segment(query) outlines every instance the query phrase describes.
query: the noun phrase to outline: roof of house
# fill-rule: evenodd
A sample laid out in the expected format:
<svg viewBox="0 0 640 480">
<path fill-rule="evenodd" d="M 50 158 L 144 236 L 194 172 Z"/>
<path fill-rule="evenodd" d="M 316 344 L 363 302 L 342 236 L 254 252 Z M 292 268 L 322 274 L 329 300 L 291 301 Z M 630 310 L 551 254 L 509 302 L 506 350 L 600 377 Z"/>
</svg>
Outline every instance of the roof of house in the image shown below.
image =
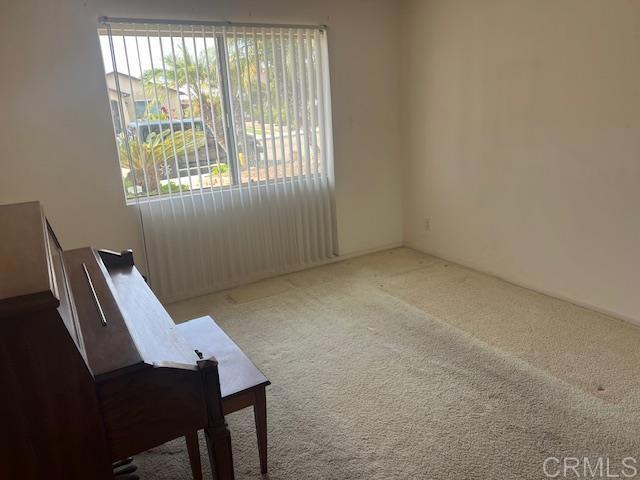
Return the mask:
<svg viewBox="0 0 640 480">
<path fill-rule="evenodd" d="M 171 87 L 167 85 L 162 85 L 162 87 L 177 93 L 181 95 L 186 95 L 186 92 L 184 92 L 178 89 Z M 118 72 L 120 76 L 122 76 L 130 78 L 134 80 L 141 81 L 142 81 L 142 79 L 138 77 L 121 72 Z M 114 76 L 115 72 L 116 71 L 113 71 L 106 73 L 105 76 Z"/>
<path fill-rule="evenodd" d="M 119 75 L 131 78 L 131 79 L 140 80 L 141 80 L 141 78 L 136 76 L 121 72 L 118 72 Z M 105 74 L 108 75 L 106 76 L 115 74 L 117 72 L 114 70 Z"/>
</svg>

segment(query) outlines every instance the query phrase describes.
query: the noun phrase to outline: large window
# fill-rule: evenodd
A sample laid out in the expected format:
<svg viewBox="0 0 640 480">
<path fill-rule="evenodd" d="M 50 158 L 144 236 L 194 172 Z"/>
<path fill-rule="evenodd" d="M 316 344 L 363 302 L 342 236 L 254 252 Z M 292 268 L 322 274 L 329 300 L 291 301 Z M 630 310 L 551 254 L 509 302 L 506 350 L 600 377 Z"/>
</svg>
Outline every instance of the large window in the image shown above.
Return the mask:
<svg viewBox="0 0 640 480">
<path fill-rule="evenodd" d="M 210 24 L 156 24 L 150 21 L 146 23 L 103 23 L 98 31 L 104 60 L 106 80 L 125 194 L 128 201 L 160 196 L 266 185 L 270 182 L 294 182 L 302 178 L 327 175 L 331 167 L 327 127 L 327 85 L 324 71 L 323 30 L 307 28 L 221 26 Z"/>
</svg>

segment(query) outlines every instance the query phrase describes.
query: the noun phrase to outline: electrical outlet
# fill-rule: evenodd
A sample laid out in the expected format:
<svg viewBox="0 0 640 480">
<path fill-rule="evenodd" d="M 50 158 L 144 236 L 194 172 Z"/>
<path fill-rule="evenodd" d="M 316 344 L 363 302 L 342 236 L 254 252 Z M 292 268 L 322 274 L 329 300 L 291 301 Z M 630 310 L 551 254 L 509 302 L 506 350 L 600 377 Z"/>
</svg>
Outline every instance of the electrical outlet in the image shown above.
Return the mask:
<svg viewBox="0 0 640 480">
<path fill-rule="evenodd" d="M 431 231 L 430 218 L 425 218 L 423 222 L 423 227 L 425 232 L 429 232 Z"/>
</svg>

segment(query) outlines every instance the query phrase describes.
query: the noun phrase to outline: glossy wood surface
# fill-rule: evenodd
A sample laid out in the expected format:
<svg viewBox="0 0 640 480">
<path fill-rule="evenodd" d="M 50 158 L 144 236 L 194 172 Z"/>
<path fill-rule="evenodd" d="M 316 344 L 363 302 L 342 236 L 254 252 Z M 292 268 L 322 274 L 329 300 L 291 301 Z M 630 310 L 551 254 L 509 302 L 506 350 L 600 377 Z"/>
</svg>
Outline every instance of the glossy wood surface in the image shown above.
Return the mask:
<svg viewBox="0 0 640 480">
<path fill-rule="evenodd" d="M 197 370 L 196 362 L 200 359 L 195 352 L 195 348 L 178 330 L 175 323 L 147 285 L 143 278 L 135 267 L 120 267 L 108 269 L 109 276 L 113 283 L 118 300 L 126 319 L 137 319 L 128 323 L 128 329 L 145 362 L 154 365 L 164 365 L 168 364 L 181 365 L 188 369 Z"/>
<path fill-rule="evenodd" d="M 233 341 L 209 316 L 194 319 L 177 325 L 177 328 L 187 341 L 202 353 L 204 357 L 215 357 L 219 364 L 220 386 L 223 399 L 228 399 L 247 390 L 260 386 L 266 386 L 270 384 L 268 379 Z"/>
<path fill-rule="evenodd" d="M 143 358 L 132 338 L 118 302 L 113 293 L 114 288 L 106 269 L 91 248 L 87 247 L 63 252 L 63 256 L 67 270 L 81 329 L 89 367 L 98 382 L 105 376 L 112 376 L 120 370 L 145 367 Z M 106 326 L 102 325 L 101 318 L 83 268 L 84 263 L 91 277 L 98 299 L 108 320 Z"/>
<path fill-rule="evenodd" d="M 4 324 L 0 338 L 0 380 L 3 384 L 0 399 L 0 421 L 2 425 L 0 452 L 0 479 L 59 479 L 110 478 L 110 458 L 93 382 L 80 354 L 54 309 L 44 310 L 28 317 L 15 317 Z"/>
<path fill-rule="evenodd" d="M 197 371 L 189 371 L 166 368 L 153 368 L 147 371 L 133 372 L 102 383 L 98 386 L 99 401 L 113 461 L 134 455 L 181 436 L 194 429 L 203 429 L 207 424 L 207 414 L 203 388 L 200 376 Z"/>
</svg>

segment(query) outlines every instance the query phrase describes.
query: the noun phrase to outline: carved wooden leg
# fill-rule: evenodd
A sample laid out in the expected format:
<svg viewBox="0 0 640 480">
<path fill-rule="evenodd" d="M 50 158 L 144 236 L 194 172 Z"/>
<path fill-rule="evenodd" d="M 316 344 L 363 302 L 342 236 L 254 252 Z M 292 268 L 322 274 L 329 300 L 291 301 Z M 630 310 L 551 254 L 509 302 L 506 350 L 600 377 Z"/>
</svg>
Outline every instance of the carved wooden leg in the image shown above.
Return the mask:
<svg viewBox="0 0 640 480">
<path fill-rule="evenodd" d="M 113 476 L 115 480 L 139 480 L 139 476 L 134 472 L 137 470 L 137 466 L 133 462 L 133 458 L 129 456 L 129 458 L 112 463 L 113 472 Z"/>
<path fill-rule="evenodd" d="M 205 428 L 205 436 L 207 443 L 208 454 L 212 469 L 215 471 L 216 480 L 234 480 L 234 474 L 230 433 L 226 426 L 215 428 L 209 427 Z"/>
<path fill-rule="evenodd" d="M 267 419 L 266 400 L 265 387 L 261 387 L 261 388 L 254 390 L 254 414 L 260 462 L 261 471 L 262 475 L 267 473 Z"/>
<path fill-rule="evenodd" d="M 197 364 L 203 379 L 204 389 L 204 396 L 207 406 L 207 414 L 208 418 L 207 425 L 204 429 L 209 459 L 211 467 L 215 474 L 217 480 L 234 480 L 234 474 L 231 441 L 231 437 L 224 418 L 217 363 L 214 357 L 206 360 L 199 360 Z"/>
<path fill-rule="evenodd" d="M 197 430 L 186 435 L 185 437 L 192 473 L 193 480 L 203 480 L 201 462 L 199 444 Z"/>
</svg>

